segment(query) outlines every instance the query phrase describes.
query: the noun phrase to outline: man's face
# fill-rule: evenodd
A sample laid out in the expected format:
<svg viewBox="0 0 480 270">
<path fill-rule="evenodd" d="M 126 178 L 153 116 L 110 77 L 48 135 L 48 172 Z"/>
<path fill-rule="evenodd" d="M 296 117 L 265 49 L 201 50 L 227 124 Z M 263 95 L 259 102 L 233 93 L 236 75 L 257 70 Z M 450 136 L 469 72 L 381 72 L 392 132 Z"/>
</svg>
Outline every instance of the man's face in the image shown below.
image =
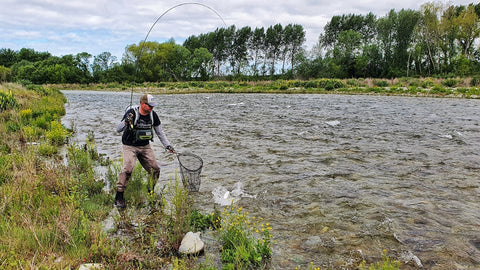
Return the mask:
<svg viewBox="0 0 480 270">
<path fill-rule="evenodd" d="M 154 107 L 151 106 L 146 103 L 141 103 L 142 109 L 147 112 L 150 113 L 153 109 Z"/>
</svg>

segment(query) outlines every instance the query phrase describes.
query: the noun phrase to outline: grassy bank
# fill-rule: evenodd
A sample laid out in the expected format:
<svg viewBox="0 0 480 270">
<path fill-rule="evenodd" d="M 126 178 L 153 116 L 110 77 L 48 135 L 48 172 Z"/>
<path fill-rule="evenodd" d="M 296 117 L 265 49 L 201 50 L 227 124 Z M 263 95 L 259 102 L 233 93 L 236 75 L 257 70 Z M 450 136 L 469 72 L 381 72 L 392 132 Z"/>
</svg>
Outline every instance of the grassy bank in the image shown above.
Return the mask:
<svg viewBox="0 0 480 270">
<path fill-rule="evenodd" d="M 61 152 L 70 132 L 61 125 L 60 118 L 65 112 L 64 107 L 65 99 L 59 91 L 38 86 L 32 86 L 27 89 L 16 85 L 2 85 L 0 92 L 2 108 L 0 112 L 0 128 L 2 135 L 0 139 L 0 269 L 46 268 L 68 268 L 77 266 L 86 258 L 93 256 L 105 257 L 104 251 L 92 248 L 103 246 L 107 239 L 102 233 L 98 223 L 107 211 L 105 204 L 110 198 L 102 192 L 102 186 L 93 173 L 93 161 L 82 148 L 74 145 L 65 147 L 66 160 Z"/>
<path fill-rule="evenodd" d="M 384 79 L 347 79 L 343 80 L 335 79 L 322 79 L 306 81 L 296 80 L 258 81 L 253 82 L 245 81 L 213 81 L 201 82 L 197 81 L 185 82 L 167 82 L 136 84 L 127 83 L 123 84 L 112 83 L 110 84 L 70 84 L 48 85 L 56 89 L 67 90 L 71 89 L 80 90 L 123 91 L 131 91 L 133 87 L 135 92 L 143 92 L 147 91 L 154 94 L 175 94 L 198 93 L 288 93 L 349 94 L 368 94 L 410 96 L 448 97 L 471 98 L 480 98 L 480 78 L 474 77 L 472 78 L 451 78 L 447 79 L 431 78 L 400 78 L 388 80 Z"/>
</svg>

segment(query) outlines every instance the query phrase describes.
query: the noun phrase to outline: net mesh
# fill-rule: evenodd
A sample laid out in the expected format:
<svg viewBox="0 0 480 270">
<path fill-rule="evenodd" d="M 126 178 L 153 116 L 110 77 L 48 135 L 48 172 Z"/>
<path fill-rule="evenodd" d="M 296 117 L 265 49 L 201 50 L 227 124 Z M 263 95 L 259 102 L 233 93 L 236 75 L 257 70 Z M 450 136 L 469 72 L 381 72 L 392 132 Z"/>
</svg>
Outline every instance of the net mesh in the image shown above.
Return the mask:
<svg viewBox="0 0 480 270">
<path fill-rule="evenodd" d="M 198 156 L 194 154 L 190 153 L 177 153 L 177 157 L 179 162 L 183 185 L 190 191 L 198 191 L 201 183 L 200 176 L 203 165 L 203 160 Z"/>
</svg>

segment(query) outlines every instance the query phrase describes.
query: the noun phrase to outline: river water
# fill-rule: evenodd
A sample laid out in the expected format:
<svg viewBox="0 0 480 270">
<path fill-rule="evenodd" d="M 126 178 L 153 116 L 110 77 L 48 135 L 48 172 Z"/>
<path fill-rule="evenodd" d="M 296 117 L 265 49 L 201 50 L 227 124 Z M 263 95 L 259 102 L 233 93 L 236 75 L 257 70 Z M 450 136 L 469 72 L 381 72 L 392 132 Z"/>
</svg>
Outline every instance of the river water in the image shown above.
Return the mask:
<svg viewBox="0 0 480 270">
<path fill-rule="evenodd" d="M 193 194 L 196 207 L 208 212 L 223 203 L 222 195 L 229 191 L 237 206 L 241 206 L 253 216 L 262 217 L 272 225 L 275 243 L 273 247 L 273 266 L 277 269 L 293 269 L 297 266 L 308 266 L 312 261 L 316 267 L 339 269 L 351 269 L 360 259 L 375 260 L 380 258 L 385 248 L 389 256 L 407 263 L 403 268 L 414 269 L 422 266 L 429 269 L 480 269 L 480 100 L 371 96 L 325 95 L 239 94 L 191 94 L 186 95 L 157 95 L 159 105 L 156 109 L 168 138 L 178 152 L 192 152 L 202 157 L 204 161 L 200 191 Z M 130 92 L 63 91 L 68 100 L 63 121 L 65 126 L 74 127 L 77 132 L 76 141 L 83 143 L 88 132 L 93 131 L 99 152 L 117 161 L 121 156 L 121 136 L 114 131 L 130 101 Z M 157 158 L 162 166 L 160 184 L 167 182 L 175 172 L 178 165 L 174 156 L 165 152 L 157 137 L 153 144 Z M 137 105 L 140 94 L 134 94 L 133 101 Z"/>
</svg>

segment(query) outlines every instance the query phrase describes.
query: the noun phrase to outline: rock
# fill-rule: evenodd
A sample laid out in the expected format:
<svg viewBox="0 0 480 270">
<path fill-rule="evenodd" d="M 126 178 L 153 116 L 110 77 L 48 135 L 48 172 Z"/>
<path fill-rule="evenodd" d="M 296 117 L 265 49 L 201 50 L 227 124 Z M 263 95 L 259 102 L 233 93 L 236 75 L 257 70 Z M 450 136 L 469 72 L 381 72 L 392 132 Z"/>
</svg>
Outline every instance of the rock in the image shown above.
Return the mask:
<svg viewBox="0 0 480 270">
<path fill-rule="evenodd" d="M 190 255 L 196 254 L 203 250 L 205 246 L 204 242 L 200 239 L 200 232 L 195 233 L 191 232 L 188 232 L 184 237 L 182 240 L 181 244 L 178 251 L 183 254 Z"/>
<path fill-rule="evenodd" d="M 317 246 L 321 244 L 322 240 L 320 237 L 321 236 L 311 236 L 305 241 L 304 245 L 309 248 L 312 248 Z"/>
<path fill-rule="evenodd" d="M 402 257 L 405 263 L 413 262 L 417 267 L 422 268 L 423 268 L 423 266 L 420 259 L 410 251 L 409 251 L 402 254 Z"/>
<path fill-rule="evenodd" d="M 77 269 L 80 270 L 97 270 L 104 269 L 103 265 L 102 264 L 94 263 L 86 263 L 88 264 L 83 264 Z"/>
</svg>

